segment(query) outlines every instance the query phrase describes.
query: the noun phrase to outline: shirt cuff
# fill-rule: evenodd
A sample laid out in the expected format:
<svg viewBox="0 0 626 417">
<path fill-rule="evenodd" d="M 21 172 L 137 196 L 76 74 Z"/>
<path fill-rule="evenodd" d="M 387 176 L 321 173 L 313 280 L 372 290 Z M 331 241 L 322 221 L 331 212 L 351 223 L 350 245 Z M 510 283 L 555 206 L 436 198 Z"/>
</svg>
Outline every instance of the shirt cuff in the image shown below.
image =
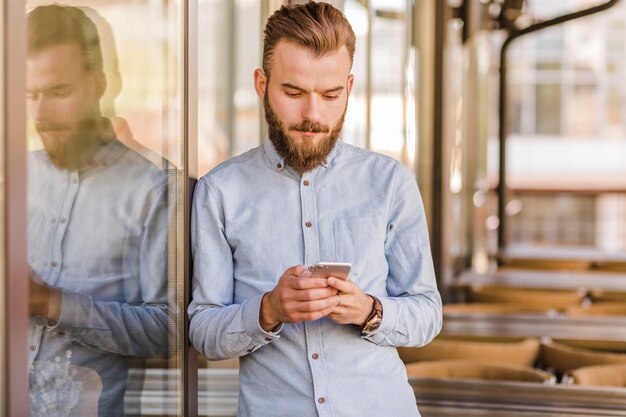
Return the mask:
<svg viewBox="0 0 626 417">
<path fill-rule="evenodd" d="M 269 332 L 263 330 L 259 322 L 261 304 L 264 294 L 259 295 L 247 300 L 243 303 L 242 308 L 243 325 L 245 332 L 253 341 L 259 347 L 280 338 L 279 334 L 283 327 L 282 322 L 275 331 Z"/>
<path fill-rule="evenodd" d="M 378 329 L 368 336 L 364 336 L 362 337 L 376 344 L 379 344 L 385 341 L 388 335 L 396 328 L 397 316 L 397 304 L 390 299 L 385 297 L 378 297 L 382 305 L 382 311 L 383 315 L 381 323 Z"/>
<path fill-rule="evenodd" d="M 62 295 L 60 316 L 59 317 L 59 321 L 53 326 L 49 326 L 49 330 L 58 327 L 89 328 L 91 323 L 91 313 L 93 309 L 93 301 L 91 297 L 85 295 L 64 291 Z"/>
</svg>

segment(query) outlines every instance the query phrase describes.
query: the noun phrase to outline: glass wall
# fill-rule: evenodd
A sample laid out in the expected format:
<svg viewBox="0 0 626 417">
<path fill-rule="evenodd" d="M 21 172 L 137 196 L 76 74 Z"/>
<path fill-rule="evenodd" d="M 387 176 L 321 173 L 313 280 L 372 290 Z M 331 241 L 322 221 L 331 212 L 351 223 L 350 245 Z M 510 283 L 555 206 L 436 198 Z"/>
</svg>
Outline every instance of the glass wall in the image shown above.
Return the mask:
<svg viewBox="0 0 626 417">
<path fill-rule="evenodd" d="M 30 312 L 28 360 L 31 416 L 69 415 L 74 416 L 183 415 L 184 349 L 184 208 L 185 197 L 184 77 L 184 3 L 176 1 L 72 1 L 61 5 L 35 0 L 27 2 L 27 25 L 26 96 L 28 112 L 28 258 L 30 282 Z"/>
</svg>

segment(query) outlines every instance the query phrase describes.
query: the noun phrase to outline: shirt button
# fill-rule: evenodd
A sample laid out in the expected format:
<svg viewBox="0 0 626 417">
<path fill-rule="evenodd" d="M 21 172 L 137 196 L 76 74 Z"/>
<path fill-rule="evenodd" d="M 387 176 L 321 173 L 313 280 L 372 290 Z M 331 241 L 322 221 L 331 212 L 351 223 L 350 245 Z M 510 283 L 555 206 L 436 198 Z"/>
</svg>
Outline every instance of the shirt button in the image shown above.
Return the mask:
<svg viewBox="0 0 626 417">
<path fill-rule="evenodd" d="M 303 183 L 304 186 L 307 186 L 311 183 L 307 180 L 304 180 Z"/>
<path fill-rule="evenodd" d="M 311 221 L 307 221 L 305 224 L 305 225 L 307 228 L 311 228 L 312 227 L 312 223 Z"/>
<path fill-rule="evenodd" d="M 313 354 L 312 355 L 312 359 L 317 360 L 319 357 L 320 356 L 316 353 L 315 353 Z"/>
<path fill-rule="evenodd" d="M 54 267 L 58 267 L 59 265 L 60 264 L 56 261 L 52 261 L 54 262 L 51 262 L 51 266 Z"/>
<path fill-rule="evenodd" d="M 282 169 L 282 164 L 279 163 L 276 165 L 277 169 L 280 169 L 278 170 Z"/>
<path fill-rule="evenodd" d="M 324 397 L 320 397 L 319 396 L 318 401 L 320 404 L 324 404 L 326 400 L 325 399 Z"/>
<path fill-rule="evenodd" d="M 36 352 L 36 347 L 35 345 L 31 345 L 30 348 L 30 350 L 34 352 L 35 350 Z"/>
<path fill-rule="evenodd" d="M 58 221 L 62 224 L 65 224 L 67 220 L 64 218 L 62 218 Z"/>
</svg>

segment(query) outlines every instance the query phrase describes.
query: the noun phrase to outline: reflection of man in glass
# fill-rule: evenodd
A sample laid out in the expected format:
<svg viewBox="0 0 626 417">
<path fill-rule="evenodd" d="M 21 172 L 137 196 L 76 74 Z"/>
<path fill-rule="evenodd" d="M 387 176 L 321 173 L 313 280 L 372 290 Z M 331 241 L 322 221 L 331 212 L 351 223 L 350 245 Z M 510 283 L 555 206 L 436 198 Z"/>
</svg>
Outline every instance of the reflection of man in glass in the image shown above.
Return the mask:
<svg viewBox="0 0 626 417">
<path fill-rule="evenodd" d="M 166 353 L 168 324 L 166 283 L 167 181 L 165 173 L 117 140 L 108 120 L 101 116 L 99 102 L 106 88 L 99 37 L 94 23 L 79 8 L 51 5 L 35 8 L 28 16 L 27 100 L 34 123 L 45 149 L 29 154 L 28 200 L 29 206 L 28 230 L 29 262 L 32 268 L 31 287 L 31 317 L 29 360 L 31 367 L 31 414 L 64 415 L 72 408 L 71 415 L 86 415 L 74 404 L 97 398 L 98 416 L 123 416 L 124 394 L 128 372 L 128 358 L 162 356 Z"/>
</svg>

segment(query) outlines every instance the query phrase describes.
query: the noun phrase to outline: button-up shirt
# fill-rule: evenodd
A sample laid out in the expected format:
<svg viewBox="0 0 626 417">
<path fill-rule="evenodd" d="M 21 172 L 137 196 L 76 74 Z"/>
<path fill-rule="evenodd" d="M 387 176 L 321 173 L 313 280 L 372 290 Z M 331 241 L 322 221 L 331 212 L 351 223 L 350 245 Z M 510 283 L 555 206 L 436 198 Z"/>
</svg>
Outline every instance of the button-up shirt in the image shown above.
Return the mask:
<svg viewBox="0 0 626 417">
<path fill-rule="evenodd" d="M 262 146 L 223 163 L 201 179 L 196 186 L 192 211 L 193 300 L 189 308 L 191 316 L 190 335 L 193 344 L 200 353 L 212 360 L 240 357 L 239 417 L 288 416 L 418 416 L 415 398 L 396 350 L 396 346 L 420 346 L 429 342 L 441 329 L 441 298 L 437 291 L 423 206 L 416 184 L 409 171 L 393 159 L 339 142 L 321 166 L 301 176 L 285 164 L 267 139 Z M 320 261 L 348 262 L 353 265 L 349 278 L 364 291 L 379 298 L 383 306 L 383 322 L 374 334 L 364 337 L 355 326 L 338 324 L 326 318 L 317 320 L 283 325 L 273 332 L 265 332 L 259 325 L 260 304 L 264 293 L 273 289 L 282 273 L 289 267 L 300 264 L 310 266 Z"/>
<path fill-rule="evenodd" d="M 67 362 L 94 370 L 98 375 L 102 388 L 99 398 L 99 416 L 123 416 L 124 391 L 127 383 L 128 357 L 149 357 L 166 355 L 168 330 L 166 262 L 167 240 L 167 173 L 114 139 L 98 151 L 89 167 L 79 171 L 60 170 L 51 163 L 45 151 L 35 151 L 29 155 L 28 200 L 28 261 L 35 273 L 47 284 L 63 290 L 59 323 L 53 325 L 38 317 L 31 318 L 29 333 L 29 360 L 31 367 L 31 400 L 44 402 L 47 396 L 37 396 L 34 391 L 59 390 L 57 381 L 66 375 L 70 384 L 73 375 L 62 367 Z M 78 387 L 79 396 L 91 395 L 83 387 Z M 30 404 L 35 409 L 43 404 Z M 60 391 L 48 395 L 62 395 Z"/>
</svg>

